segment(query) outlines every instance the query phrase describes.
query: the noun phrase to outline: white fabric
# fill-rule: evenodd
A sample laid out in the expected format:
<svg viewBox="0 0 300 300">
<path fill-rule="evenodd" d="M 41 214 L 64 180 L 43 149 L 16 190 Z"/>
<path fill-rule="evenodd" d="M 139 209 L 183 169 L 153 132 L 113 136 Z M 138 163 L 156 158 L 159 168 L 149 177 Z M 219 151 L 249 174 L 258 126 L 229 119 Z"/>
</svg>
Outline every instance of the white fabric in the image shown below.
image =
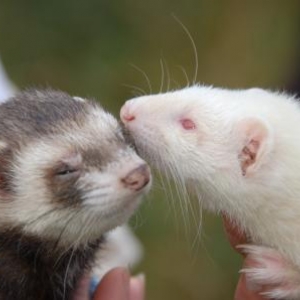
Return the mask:
<svg viewBox="0 0 300 300">
<path fill-rule="evenodd" d="M 5 70 L 0 57 L 0 103 L 4 101 L 14 95 L 16 91 L 16 89 L 14 86 L 14 85 L 9 79 L 5 71 Z"/>
</svg>

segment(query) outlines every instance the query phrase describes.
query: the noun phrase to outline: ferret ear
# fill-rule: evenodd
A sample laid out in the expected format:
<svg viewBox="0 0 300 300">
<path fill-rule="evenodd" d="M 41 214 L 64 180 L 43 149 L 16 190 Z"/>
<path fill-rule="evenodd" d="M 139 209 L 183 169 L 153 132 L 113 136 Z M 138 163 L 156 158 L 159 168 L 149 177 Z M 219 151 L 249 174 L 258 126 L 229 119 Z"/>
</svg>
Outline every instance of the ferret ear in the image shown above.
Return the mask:
<svg viewBox="0 0 300 300">
<path fill-rule="evenodd" d="M 238 130 L 242 141 L 238 156 L 241 170 L 243 176 L 250 176 L 264 163 L 265 159 L 270 152 L 272 145 L 272 138 L 270 130 L 265 122 L 258 119 L 252 119 L 248 118 L 241 121 L 238 125 Z"/>
</svg>

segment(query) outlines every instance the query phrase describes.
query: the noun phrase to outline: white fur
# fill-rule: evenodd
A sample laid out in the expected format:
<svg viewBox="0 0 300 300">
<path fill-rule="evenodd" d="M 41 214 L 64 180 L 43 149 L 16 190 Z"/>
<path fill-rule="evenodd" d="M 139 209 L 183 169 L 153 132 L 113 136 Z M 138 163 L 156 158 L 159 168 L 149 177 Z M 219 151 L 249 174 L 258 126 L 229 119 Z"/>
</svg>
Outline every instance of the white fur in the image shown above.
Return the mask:
<svg viewBox="0 0 300 300">
<path fill-rule="evenodd" d="M 80 102 L 84 102 L 87 101 L 83 98 L 77 96 L 73 96 L 73 99 L 76 101 Z"/>
<path fill-rule="evenodd" d="M 115 267 L 121 266 L 128 267 L 132 267 L 136 265 L 141 259 L 143 254 L 143 250 L 142 246 L 140 242 L 132 233 L 129 227 L 125 225 L 117 228 L 112 231 L 108 234 L 107 241 L 103 249 L 98 253 L 98 257 L 99 265 L 94 268 L 94 275 L 101 279 L 109 270 Z"/>
<path fill-rule="evenodd" d="M 294 265 L 288 260 L 283 258 L 279 252 L 271 248 L 261 246 L 247 245 L 239 246 L 247 256 L 247 261 L 251 261 L 252 267 L 246 267 L 240 271 L 245 274 L 247 282 L 254 286 L 256 286 L 258 290 L 265 287 L 261 294 L 270 299 L 298 299 L 300 294 L 300 283 L 299 268 Z"/>
<path fill-rule="evenodd" d="M 128 101 L 122 109 L 121 118 L 132 134 L 141 153 L 159 168 L 177 172 L 176 176 L 187 182 L 192 181 L 205 207 L 216 212 L 223 212 L 236 221 L 251 237 L 254 243 L 271 247 L 275 249 L 299 268 L 300 262 L 300 142 L 299 134 L 300 122 L 300 109 L 298 101 L 288 95 L 256 89 L 234 91 L 200 86 L 196 86 L 169 93 L 141 97 Z M 265 141 L 267 146 L 265 155 L 258 161 L 257 167 L 250 176 L 243 176 L 238 156 L 243 146 L 243 140 L 240 132 L 241 122 L 248 119 L 253 119 L 263 123 L 268 132 Z M 179 121 L 183 118 L 191 119 L 197 125 L 195 130 L 185 130 Z M 124 118 L 125 113 L 136 117 L 133 121 L 127 122 Z M 299 299 L 300 294 L 291 299 Z"/>
</svg>

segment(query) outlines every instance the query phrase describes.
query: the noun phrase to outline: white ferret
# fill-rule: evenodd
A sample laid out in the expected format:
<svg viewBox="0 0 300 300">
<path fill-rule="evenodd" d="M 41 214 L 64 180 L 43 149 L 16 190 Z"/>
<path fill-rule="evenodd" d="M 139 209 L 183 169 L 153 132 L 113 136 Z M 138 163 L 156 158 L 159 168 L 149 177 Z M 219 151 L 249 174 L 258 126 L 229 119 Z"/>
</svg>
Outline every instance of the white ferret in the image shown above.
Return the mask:
<svg viewBox="0 0 300 300">
<path fill-rule="evenodd" d="M 130 132 L 141 155 L 160 170 L 173 172 L 175 180 L 181 179 L 197 190 L 204 207 L 214 212 L 225 214 L 236 223 L 249 237 L 254 245 L 246 245 L 242 248 L 256 263 L 256 267 L 244 269 L 248 280 L 266 287 L 263 296 L 275 299 L 300 299 L 300 105 L 298 100 L 291 96 L 259 89 L 239 90 L 230 90 L 200 86 L 196 86 L 162 94 L 144 96 L 127 101 L 120 111 L 121 119 Z"/>
</svg>

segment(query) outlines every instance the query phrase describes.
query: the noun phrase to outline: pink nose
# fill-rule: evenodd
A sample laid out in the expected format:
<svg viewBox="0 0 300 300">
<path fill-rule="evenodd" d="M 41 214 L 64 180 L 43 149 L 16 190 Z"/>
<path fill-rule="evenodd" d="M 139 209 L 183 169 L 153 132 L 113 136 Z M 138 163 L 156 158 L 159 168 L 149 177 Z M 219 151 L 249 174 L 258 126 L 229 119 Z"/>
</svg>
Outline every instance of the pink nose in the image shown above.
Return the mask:
<svg viewBox="0 0 300 300">
<path fill-rule="evenodd" d="M 125 188 L 128 188 L 132 190 L 139 191 L 149 183 L 151 175 L 150 170 L 147 164 L 144 164 L 129 172 L 125 177 L 121 179 L 121 181 Z"/>
<path fill-rule="evenodd" d="M 135 119 L 135 115 L 130 111 L 129 103 L 127 103 L 129 102 L 125 103 L 122 107 L 120 111 L 120 117 L 123 123 L 125 123 L 133 121 Z"/>
</svg>

